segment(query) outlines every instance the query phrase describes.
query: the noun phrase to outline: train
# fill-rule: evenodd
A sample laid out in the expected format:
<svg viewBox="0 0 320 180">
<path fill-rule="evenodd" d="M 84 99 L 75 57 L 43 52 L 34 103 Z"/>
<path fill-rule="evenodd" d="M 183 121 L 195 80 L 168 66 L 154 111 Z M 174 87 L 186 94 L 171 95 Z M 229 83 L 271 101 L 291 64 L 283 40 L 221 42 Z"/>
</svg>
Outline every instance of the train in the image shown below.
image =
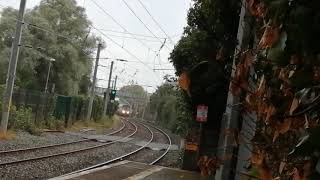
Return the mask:
<svg viewBox="0 0 320 180">
<path fill-rule="evenodd" d="M 131 107 L 132 106 L 125 104 L 121 105 L 119 105 L 119 107 L 117 111 L 117 114 L 121 116 L 125 116 L 127 117 L 128 115 L 129 117 L 132 112 Z"/>
</svg>

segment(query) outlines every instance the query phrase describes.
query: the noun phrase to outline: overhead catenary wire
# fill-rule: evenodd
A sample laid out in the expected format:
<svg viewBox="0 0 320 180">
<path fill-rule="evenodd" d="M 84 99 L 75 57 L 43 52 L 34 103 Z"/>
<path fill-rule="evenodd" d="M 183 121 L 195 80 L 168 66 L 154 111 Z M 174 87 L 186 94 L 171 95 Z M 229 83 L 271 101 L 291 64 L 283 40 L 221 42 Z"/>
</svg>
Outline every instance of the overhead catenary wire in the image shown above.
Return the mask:
<svg viewBox="0 0 320 180">
<path fill-rule="evenodd" d="M 100 27 L 100 30 L 108 32 L 117 33 L 125 35 L 134 35 L 138 37 L 139 36 L 144 37 L 142 38 L 146 38 L 155 39 L 155 37 L 149 35 L 139 34 L 128 32 L 119 31 L 110 29 L 106 29 L 102 28 L 102 30 Z M 157 38 L 163 39 L 167 38 L 165 37 L 159 37 Z M 178 35 L 180 35 L 179 33 Z"/>
<path fill-rule="evenodd" d="M 99 33 L 105 37 L 110 41 L 122 49 L 126 52 L 131 56 L 137 60 L 146 67 L 153 72 L 160 81 L 161 81 L 161 78 L 160 80 L 159 75 L 154 72 L 151 67 L 141 60 L 135 55 L 130 51 L 114 40 L 107 35 L 103 32 L 95 27 L 96 26 L 91 25 L 91 27 L 98 31 Z"/>
<path fill-rule="evenodd" d="M 173 45 L 175 44 L 171 38 L 162 27 L 158 22 L 153 16 L 141 0 L 138 0 L 139 3 L 149 15 L 153 21 L 166 36 L 168 38 L 172 45 Z"/>
<path fill-rule="evenodd" d="M 133 33 L 131 33 L 120 23 L 109 13 L 99 4 L 94 0 L 90 1 L 93 2 L 95 5 L 97 7 L 105 14 L 125 32 L 131 35 L 132 37 L 138 41 L 150 51 L 150 49 L 153 53 L 157 54 L 158 53 L 160 53 L 154 50 L 143 42 L 143 41 L 137 38 L 136 37 Z M 153 34 L 155 38 L 157 38 L 160 43 L 161 41 L 162 46 L 166 45 L 164 44 L 163 44 L 162 40 L 158 37 Z M 101 33 L 102 30 L 101 30 L 97 28 L 95 28 L 97 31 Z M 171 49 L 166 46 L 164 47 L 167 47 L 170 51 Z M 122 48 L 123 48 L 122 44 L 121 47 Z M 106 35 L 105 32 L 104 35 Z M 161 61 L 161 59 L 158 60 Z"/>
<path fill-rule="evenodd" d="M 141 19 L 135 12 L 128 3 L 124 0 L 122 0 L 126 6 L 132 13 L 144 26 L 150 33 L 162 43 L 163 43 L 160 38 L 155 35 L 150 29 Z M 167 49 L 171 50 L 169 47 L 164 44 L 166 48 L 169 48 Z"/>
<path fill-rule="evenodd" d="M 91 3 L 92 1 L 95 5 L 97 7 L 105 14 L 115 23 L 123 30 L 127 33 L 129 34 L 144 46 L 150 50 L 151 50 L 156 53 L 156 51 L 155 51 L 150 47 L 144 43 L 144 42 L 139 39 L 135 38 L 137 37 L 131 33 L 122 25 L 110 14 L 100 5 L 94 0 L 91 0 Z M 101 30 L 97 28 L 96 29 L 96 30 L 101 32 L 103 30 Z"/>
<path fill-rule="evenodd" d="M 156 75 L 156 78 L 161 81 L 158 74 L 151 70 L 153 69 L 145 63 L 141 60 L 131 52 L 127 49 L 123 47 L 118 43 L 111 38 L 103 32 L 97 28 L 92 25 L 89 25 L 105 37 L 125 51 L 131 56 L 136 59 L 140 63 L 147 67 L 152 73 Z M 61 37 L 67 40 L 71 43 L 74 44 L 74 40 L 69 37 L 66 36 L 48 29 L 46 28 L 44 28 L 35 24 L 24 21 L 22 23 L 30 27 L 37 28 L 35 29 L 41 30 L 48 33 L 52 34 L 56 36 Z M 19 21 L 19 20 L 15 18 L 11 18 L 17 21 Z M 127 32 L 128 32 L 125 28 L 124 30 Z M 5 6 L 0 5 L 0 6 L 5 7 Z M 110 17 L 114 18 L 111 16 L 110 16 Z M 122 24 L 117 24 L 120 25 Z M 93 1 L 95 0 L 91 0 Z"/>
</svg>

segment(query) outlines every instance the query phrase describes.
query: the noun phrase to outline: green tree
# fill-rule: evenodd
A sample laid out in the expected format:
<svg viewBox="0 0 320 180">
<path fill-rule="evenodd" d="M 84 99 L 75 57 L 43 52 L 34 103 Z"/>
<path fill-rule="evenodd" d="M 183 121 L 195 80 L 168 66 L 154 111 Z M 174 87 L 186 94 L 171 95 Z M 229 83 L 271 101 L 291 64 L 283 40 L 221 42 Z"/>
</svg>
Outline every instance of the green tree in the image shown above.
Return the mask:
<svg viewBox="0 0 320 180">
<path fill-rule="evenodd" d="M 139 85 L 129 85 L 121 87 L 119 91 L 124 92 L 122 93 L 127 93 L 134 96 L 141 97 L 145 97 L 146 95 L 146 93 L 143 87 Z"/>
<path fill-rule="evenodd" d="M 88 87 L 82 87 L 90 85 L 88 81 L 91 71 L 92 63 L 90 59 L 95 50 L 98 38 L 90 34 L 90 26 L 91 22 L 87 19 L 84 8 L 77 6 L 76 0 L 42 0 L 39 5 L 30 10 L 26 10 L 25 21 L 32 24 L 35 24 L 37 27 L 30 25 L 25 25 L 22 36 L 22 45 L 32 45 L 33 49 L 22 47 L 20 53 L 17 71 L 16 85 L 23 88 L 38 90 L 43 90 L 46 79 L 48 65 L 47 56 L 56 59 L 53 64 L 50 76 L 50 82 L 55 83 L 56 92 L 67 95 L 75 95 L 79 93 L 85 93 Z M 0 54 L 2 58 L 0 59 L 1 83 L 5 83 L 6 71 L 8 64 L 12 39 L 17 11 L 11 8 L 6 8 L 1 12 L 0 27 Z M 44 31 L 38 28 L 39 27 L 50 31 Z M 34 49 L 40 47 L 42 49 Z"/>
</svg>

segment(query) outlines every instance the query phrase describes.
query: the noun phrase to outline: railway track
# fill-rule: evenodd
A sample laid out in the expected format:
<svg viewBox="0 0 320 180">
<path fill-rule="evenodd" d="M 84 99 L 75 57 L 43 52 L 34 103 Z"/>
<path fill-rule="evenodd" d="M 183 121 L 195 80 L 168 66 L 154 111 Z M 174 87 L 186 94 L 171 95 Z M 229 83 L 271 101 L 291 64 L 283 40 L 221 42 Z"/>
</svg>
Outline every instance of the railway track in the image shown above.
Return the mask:
<svg viewBox="0 0 320 180">
<path fill-rule="evenodd" d="M 0 167 L 3 166 L 21 163 L 24 162 L 29 162 L 43 159 L 71 154 L 90 150 L 95 149 L 100 147 L 104 147 L 111 144 L 115 143 L 132 136 L 136 133 L 138 129 L 136 125 L 130 121 L 126 121 L 128 122 L 134 127 L 134 131 L 128 135 L 124 137 L 117 139 L 113 141 L 96 145 L 84 148 L 77 149 L 75 150 L 57 153 L 47 155 L 39 156 L 28 158 L 11 161 L 5 162 L 0 163 Z M 63 143 L 59 144 L 44 146 L 32 148 L 20 149 L 7 151 L 3 151 L 0 153 L 4 154 L 15 153 L 19 153 L 26 152 L 32 150 L 36 150 L 62 146 L 72 144 L 78 143 L 80 142 L 91 141 L 91 139 L 84 139 L 86 140 L 75 141 L 67 143 Z M 126 125 L 123 125 L 121 128 L 115 131 L 108 134 L 108 135 L 115 134 L 121 131 Z"/>
<path fill-rule="evenodd" d="M 16 153 L 29 151 L 43 149 L 56 147 L 69 145 L 79 143 L 88 142 L 93 140 L 91 139 L 82 139 L 80 140 L 68 142 L 65 143 L 53 144 L 42 146 L 27 148 L 23 148 L 8 150 L 4 151 L 0 151 L 0 155 L 3 155 L 11 153 Z M 121 120 L 122 126 L 118 129 L 112 132 L 105 134 L 106 135 L 113 135 L 120 132 L 121 131 L 126 127 L 126 123 L 125 125 L 124 120 Z"/>
<path fill-rule="evenodd" d="M 145 148 L 153 141 L 154 141 L 154 133 L 149 126 L 150 126 L 158 131 L 166 137 L 168 141 L 168 146 L 165 151 L 164 153 L 163 153 L 149 164 L 151 165 L 155 164 L 161 160 L 167 154 L 171 147 L 172 143 L 170 136 L 165 132 L 161 129 L 155 126 L 148 124 L 140 122 L 138 123 L 142 125 L 149 131 L 151 137 L 150 138 L 144 145 L 132 151 L 125 154 L 112 159 L 86 168 L 79 170 L 63 175 L 59 177 L 53 178 L 54 180 L 63 179 L 64 179 L 64 177 L 79 173 L 97 168 L 110 164 L 129 157 L 130 156 L 137 153 Z"/>
<path fill-rule="evenodd" d="M 88 146 L 88 144 L 93 143 L 99 143 L 97 142 L 92 142 L 92 139 L 86 139 L 64 143 L 58 144 L 53 144 L 45 146 L 34 147 L 32 148 L 18 149 L 6 151 L 0 151 L 0 170 L 2 169 L 8 172 L 7 168 L 13 169 L 17 167 L 24 169 L 23 166 L 33 167 L 34 163 L 38 164 L 55 161 L 54 156 L 60 159 L 66 157 L 70 158 L 75 157 L 69 155 L 73 154 L 77 157 L 78 155 L 87 151 L 89 156 L 90 150 L 97 149 L 102 153 L 103 147 L 108 148 L 107 146 L 124 140 L 134 136 L 138 138 L 138 137 L 142 138 L 147 137 L 149 138 L 145 140 L 145 143 L 138 148 L 132 150 L 132 147 L 126 151 L 123 151 L 124 154 L 111 159 L 106 158 L 105 162 L 101 163 L 98 161 L 91 166 L 86 168 L 75 171 L 76 167 L 73 168 L 72 172 L 66 175 L 69 175 L 100 167 L 121 160 L 125 159 L 131 156 L 138 153 L 147 147 L 151 143 L 157 141 L 157 137 L 153 134 L 158 133 L 158 138 L 160 133 L 167 139 L 168 145 L 167 149 L 150 163 L 148 164 L 154 164 L 161 160 L 168 152 L 171 146 L 171 140 L 169 136 L 163 131 L 159 128 L 142 122 L 139 122 L 123 120 L 122 126 L 118 129 L 105 135 L 112 135 L 122 131 L 127 127 L 131 131 L 126 133 L 126 136 L 117 139 L 109 142 L 96 144 Z M 83 146 L 76 146 L 81 143 L 87 143 L 84 148 L 78 148 Z M 69 145 L 75 149 L 71 150 L 65 147 Z M 52 149 L 56 148 L 59 151 L 52 153 Z M 15 157 L 19 152 L 19 160 Z M 36 177 L 47 176 L 44 174 L 40 176 L 34 176 Z M 50 153 L 46 154 L 46 148 Z M 8 160 L 7 156 L 13 158 Z M 35 168 L 34 172 L 38 171 Z M 58 180 L 59 178 L 53 178 Z M 40 169 L 39 173 L 42 171 Z M 65 148 L 69 150 L 65 150 Z M 67 173 L 68 171 L 64 171 Z M 64 175 L 60 177 L 64 177 Z"/>
</svg>

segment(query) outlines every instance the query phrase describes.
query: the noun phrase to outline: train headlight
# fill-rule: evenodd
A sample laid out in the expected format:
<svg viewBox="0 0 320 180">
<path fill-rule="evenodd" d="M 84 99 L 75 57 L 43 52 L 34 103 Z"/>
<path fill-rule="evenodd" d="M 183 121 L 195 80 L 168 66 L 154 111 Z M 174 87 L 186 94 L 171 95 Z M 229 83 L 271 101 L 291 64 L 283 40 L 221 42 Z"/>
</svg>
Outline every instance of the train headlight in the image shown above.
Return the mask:
<svg viewBox="0 0 320 180">
<path fill-rule="evenodd" d="M 127 111 L 126 114 L 129 114 L 129 111 Z"/>
<path fill-rule="evenodd" d="M 122 110 L 122 113 L 125 114 L 127 112 L 124 110 Z"/>
</svg>

